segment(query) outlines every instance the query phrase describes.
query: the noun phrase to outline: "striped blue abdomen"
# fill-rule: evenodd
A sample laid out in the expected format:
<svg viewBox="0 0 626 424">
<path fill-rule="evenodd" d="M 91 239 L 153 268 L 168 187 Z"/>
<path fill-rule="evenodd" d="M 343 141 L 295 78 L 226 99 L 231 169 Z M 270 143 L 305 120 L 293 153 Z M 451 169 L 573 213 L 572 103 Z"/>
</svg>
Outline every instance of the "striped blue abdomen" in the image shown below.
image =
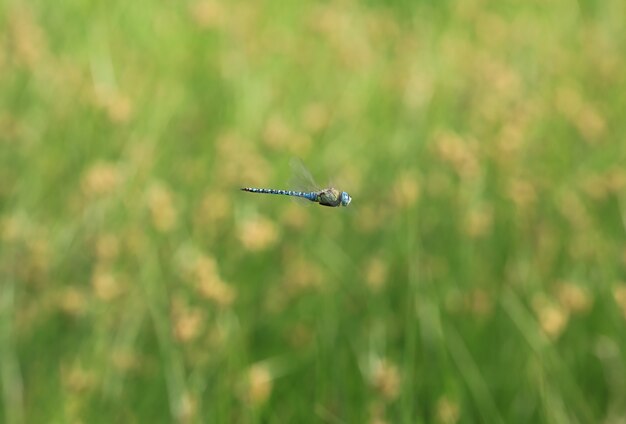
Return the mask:
<svg viewBox="0 0 626 424">
<path fill-rule="evenodd" d="M 288 190 L 275 189 L 257 188 L 253 188 L 247 187 L 240 190 L 256 193 L 273 194 L 291 196 L 304 198 L 313 201 L 317 201 L 317 192 L 304 192 Z"/>
</svg>

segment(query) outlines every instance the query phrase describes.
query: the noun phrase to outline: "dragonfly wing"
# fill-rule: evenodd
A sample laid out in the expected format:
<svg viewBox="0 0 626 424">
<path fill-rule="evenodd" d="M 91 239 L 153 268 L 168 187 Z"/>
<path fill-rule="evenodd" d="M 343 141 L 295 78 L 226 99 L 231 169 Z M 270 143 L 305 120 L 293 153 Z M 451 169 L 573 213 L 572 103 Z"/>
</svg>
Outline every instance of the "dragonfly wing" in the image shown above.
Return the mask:
<svg viewBox="0 0 626 424">
<path fill-rule="evenodd" d="M 290 161 L 290 166 L 292 171 L 292 175 L 290 183 L 291 188 L 295 190 L 307 192 L 318 191 L 319 187 L 316 183 L 314 179 L 301 160 L 297 158 L 292 158 Z"/>
<path fill-rule="evenodd" d="M 314 179 L 301 160 L 295 157 L 290 160 L 291 176 L 289 183 L 290 187 L 294 190 L 305 192 L 313 192 L 320 191 Z M 312 205 L 312 202 L 306 199 L 298 197 L 293 197 L 297 202 L 308 205 Z"/>
</svg>

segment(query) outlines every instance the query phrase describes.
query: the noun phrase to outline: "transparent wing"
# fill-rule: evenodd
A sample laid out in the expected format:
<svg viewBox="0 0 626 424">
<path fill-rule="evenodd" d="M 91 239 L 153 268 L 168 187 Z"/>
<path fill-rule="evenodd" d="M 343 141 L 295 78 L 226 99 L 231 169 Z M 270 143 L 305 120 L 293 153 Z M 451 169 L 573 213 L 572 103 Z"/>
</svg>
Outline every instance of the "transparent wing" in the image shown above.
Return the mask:
<svg viewBox="0 0 626 424">
<path fill-rule="evenodd" d="M 292 171 L 292 176 L 290 182 L 290 187 L 294 190 L 309 192 L 321 190 L 316 183 L 312 176 L 303 163 L 299 158 L 293 158 L 290 160 L 290 164 Z"/>
</svg>

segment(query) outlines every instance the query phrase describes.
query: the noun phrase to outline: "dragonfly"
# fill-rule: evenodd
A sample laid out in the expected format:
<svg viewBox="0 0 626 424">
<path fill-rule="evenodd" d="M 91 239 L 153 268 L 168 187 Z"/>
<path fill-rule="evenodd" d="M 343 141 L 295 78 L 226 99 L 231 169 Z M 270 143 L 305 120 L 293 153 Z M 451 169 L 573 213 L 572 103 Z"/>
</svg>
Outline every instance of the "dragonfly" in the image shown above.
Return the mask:
<svg viewBox="0 0 626 424">
<path fill-rule="evenodd" d="M 282 195 L 302 198 L 319 204 L 323 206 L 332 207 L 348 206 L 353 198 L 345 191 L 341 191 L 333 187 L 309 191 L 301 191 L 263 188 L 245 187 L 240 189 L 243 191 L 256 193 Z M 301 180 L 305 181 L 308 186 L 312 187 L 316 186 L 313 179 L 308 171 L 300 161 L 292 160 L 291 165 L 295 172 Z"/>
</svg>

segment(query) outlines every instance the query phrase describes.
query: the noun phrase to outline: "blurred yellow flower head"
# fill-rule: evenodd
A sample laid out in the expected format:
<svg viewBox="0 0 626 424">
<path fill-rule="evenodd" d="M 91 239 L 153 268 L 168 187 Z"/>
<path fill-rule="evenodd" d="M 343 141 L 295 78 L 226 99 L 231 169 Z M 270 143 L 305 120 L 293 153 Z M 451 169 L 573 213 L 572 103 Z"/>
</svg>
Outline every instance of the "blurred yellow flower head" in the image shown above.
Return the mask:
<svg viewBox="0 0 626 424">
<path fill-rule="evenodd" d="M 273 246 L 279 240 L 279 232 L 277 226 L 270 220 L 260 216 L 248 218 L 239 226 L 238 233 L 239 239 L 244 247 L 245 248 L 250 251 L 260 251 L 265 250 Z"/>
</svg>

